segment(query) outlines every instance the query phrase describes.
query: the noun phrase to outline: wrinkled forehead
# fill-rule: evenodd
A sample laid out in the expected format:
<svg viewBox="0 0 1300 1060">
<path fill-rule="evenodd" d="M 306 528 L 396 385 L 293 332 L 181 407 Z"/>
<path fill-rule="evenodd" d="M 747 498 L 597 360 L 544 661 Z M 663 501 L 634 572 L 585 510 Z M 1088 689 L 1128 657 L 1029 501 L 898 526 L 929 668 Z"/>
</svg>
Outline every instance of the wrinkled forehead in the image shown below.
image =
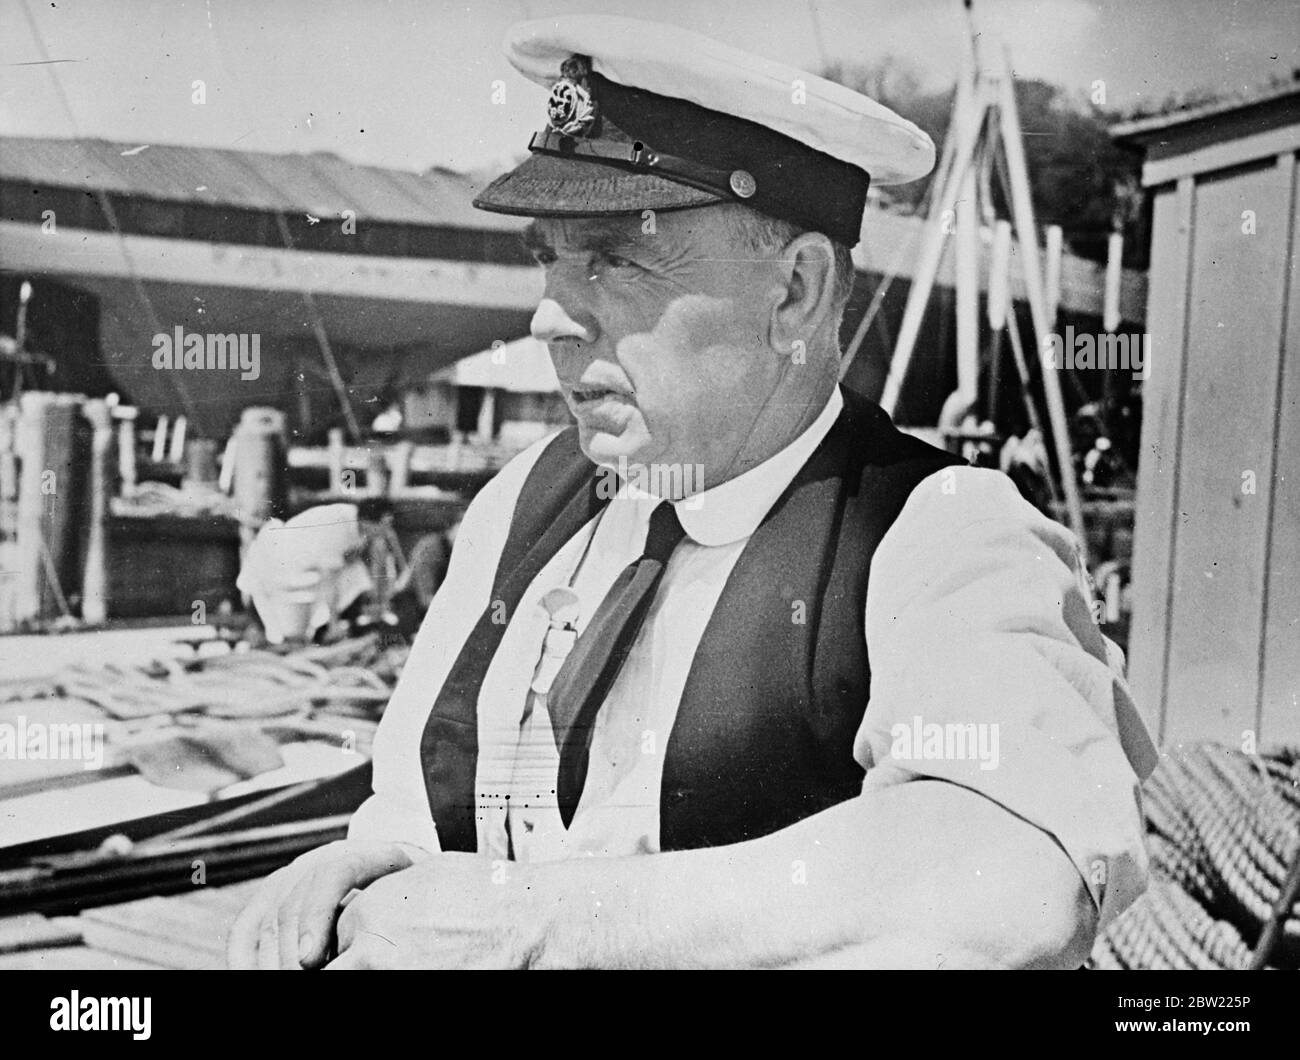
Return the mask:
<svg viewBox="0 0 1300 1060">
<path fill-rule="evenodd" d="M 731 233 L 726 206 L 709 206 L 682 210 L 646 210 L 636 214 L 583 217 L 535 217 L 524 230 L 523 237 L 528 248 L 567 251 L 626 249 L 630 247 L 657 248 L 663 251 L 706 248 L 725 244 Z"/>
</svg>

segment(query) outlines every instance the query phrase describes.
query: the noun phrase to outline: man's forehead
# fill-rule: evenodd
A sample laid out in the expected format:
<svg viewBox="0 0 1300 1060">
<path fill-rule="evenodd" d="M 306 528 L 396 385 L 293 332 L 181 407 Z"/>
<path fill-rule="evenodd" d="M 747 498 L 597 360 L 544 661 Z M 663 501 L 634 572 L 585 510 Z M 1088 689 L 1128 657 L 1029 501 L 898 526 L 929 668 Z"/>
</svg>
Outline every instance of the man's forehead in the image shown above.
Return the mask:
<svg viewBox="0 0 1300 1060">
<path fill-rule="evenodd" d="M 722 210 L 717 206 L 678 211 L 644 211 L 640 214 L 591 217 L 535 217 L 524 230 L 525 241 L 530 245 L 543 245 L 555 248 L 591 249 L 613 246 L 643 245 L 656 239 L 685 241 L 721 231 Z"/>
</svg>

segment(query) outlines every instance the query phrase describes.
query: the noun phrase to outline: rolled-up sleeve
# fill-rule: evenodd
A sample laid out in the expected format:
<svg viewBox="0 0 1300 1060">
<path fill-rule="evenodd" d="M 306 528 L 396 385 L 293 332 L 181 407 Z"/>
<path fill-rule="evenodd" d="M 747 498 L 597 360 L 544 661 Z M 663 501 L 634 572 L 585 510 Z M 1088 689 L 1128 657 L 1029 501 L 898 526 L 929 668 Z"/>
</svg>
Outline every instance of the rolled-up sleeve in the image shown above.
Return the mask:
<svg viewBox="0 0 1300 1060">
<path fill-rule="evenodd" d="M 1023 501 L 1008 478 L 987 469 L 951 468 L 929 477 L 916 488 L 873 557 L 866 612 L 866 636 L 872 676 L 870 701 L 855 743 L 855 757 L 867 770 L 863 792 L 924 776 L 974 789 L 1054 837 L 1079 870 L 1105 925 L 1144 891 L 1147 878 L 1139 784 L 1155 765 L 1155 752 L 1116 663 L 1117 651 L 1094 622 L 1091 595 L 1079 565 L 1074 536 Z"/>
</svg>

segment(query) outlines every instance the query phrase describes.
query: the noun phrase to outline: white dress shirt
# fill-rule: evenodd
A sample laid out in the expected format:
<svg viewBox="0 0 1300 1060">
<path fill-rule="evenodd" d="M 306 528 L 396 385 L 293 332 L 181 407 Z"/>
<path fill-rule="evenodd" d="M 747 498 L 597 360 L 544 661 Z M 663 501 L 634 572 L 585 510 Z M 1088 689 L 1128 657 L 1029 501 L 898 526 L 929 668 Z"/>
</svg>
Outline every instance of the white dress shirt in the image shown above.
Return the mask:
<svg viewBox="0 0 1300 1060">
<path fill-rule="evenodd" d="M 1025 503 L 1005 475 L 955 466 L 921 481 L 873 556 L 866 615 L 872 695 L 853 750 L 866 773 L 863 793 L 925 775 L 970 787 L 1052 834 L 1075 863 L 1106 922 L 1142 892 L 1147 871 L 1137 784 L 1150 768 L 1150 744 L 1092 613 L 1072 534 Z M 596 719 L 583 794 L 567 831 L 560 820 L 554 794 L 558 757 L 537 669 L 549 623 L 541 596 L 570 582 L 580 601 L 580 632 L 621 570 L 640 556 L 656 497 L 622 491 L 554 555 L 522 595 L 486 674 L 478 698 L 477 836 L 480 854 L 526 861 L 658 852 L 660 785 L 668 739 L 697 646 L 729 575 L 752 533 L 833 425 L 844 403 L 837 389 L 817 419 L 785 449 L 744 474 L 674 505 L 687 536 L 672 555 L 640 634 Z M 432 603 L 374 740 L 374 793 L 352 818 L 350 837 L 395 840 L 432 853 L 439 849 L 418 755 L 421 735 L 431 707 L 470 631 L 487 607 L 516 499 L 548 438 L 516 457 L 473 499 L 459 533 L 446 580 Z M 936 758 L 899 740 L 957 724 L 985 741 Z"/>
</svg>

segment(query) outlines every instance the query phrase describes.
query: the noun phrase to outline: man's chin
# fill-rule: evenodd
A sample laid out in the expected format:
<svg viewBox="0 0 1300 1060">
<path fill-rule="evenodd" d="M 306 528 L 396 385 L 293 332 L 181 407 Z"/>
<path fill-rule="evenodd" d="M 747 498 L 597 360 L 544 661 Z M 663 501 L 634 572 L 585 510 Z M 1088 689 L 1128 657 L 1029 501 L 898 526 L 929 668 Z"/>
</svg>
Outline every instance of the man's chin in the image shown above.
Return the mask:
<svg viewBox="0 0 1300 1060">
<path fill-rule="evenodd" d="M 586 426 L 579 423 L 579 443 L 585 455 L 594 463 L 613 466 L 622 460 L 630 464 L 636 463 L 638 454 L 645 449 L 645 439 L 634 432 L 625 430 L 618 433 Z"/>
</svg>

